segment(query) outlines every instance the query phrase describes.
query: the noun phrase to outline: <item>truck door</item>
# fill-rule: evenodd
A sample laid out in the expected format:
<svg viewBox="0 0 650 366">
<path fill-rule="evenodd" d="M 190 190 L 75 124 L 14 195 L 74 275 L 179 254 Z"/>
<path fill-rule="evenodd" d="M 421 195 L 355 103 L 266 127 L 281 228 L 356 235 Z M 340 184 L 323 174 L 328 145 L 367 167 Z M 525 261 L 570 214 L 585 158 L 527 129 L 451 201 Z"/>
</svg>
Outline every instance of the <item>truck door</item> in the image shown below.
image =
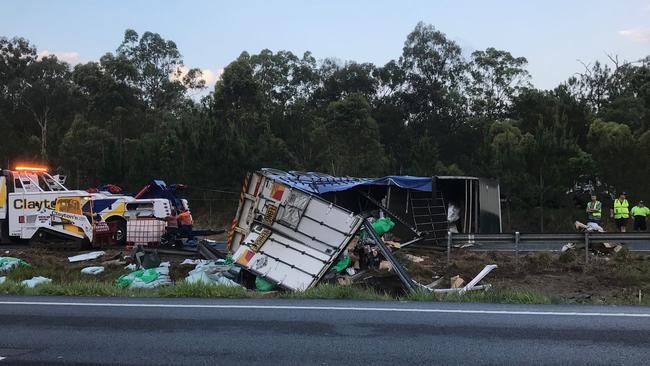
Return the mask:
<svg viewBox="0 0 650 366">
<path fill-rule="evenodd" d="M 16 176 L 13 179 L 13 192 L 8 193 L 6 207 L 7 207 L 7 211 L 9 234 L 10 236 L 21 237 L 22 229 L 25 224 L 26 220 L 24 212 L 25 204 L 25 193 L 20 178 Z"/>
<path fill-rule="evenodd" d="M 500 187 L 498 181 L 494 180 L 481 178 L 479 181 L 479 204 L 480 208 L 479 225 L 479 233 L 501 233 L 502 230 L 500 199 Z"/>
</svg>

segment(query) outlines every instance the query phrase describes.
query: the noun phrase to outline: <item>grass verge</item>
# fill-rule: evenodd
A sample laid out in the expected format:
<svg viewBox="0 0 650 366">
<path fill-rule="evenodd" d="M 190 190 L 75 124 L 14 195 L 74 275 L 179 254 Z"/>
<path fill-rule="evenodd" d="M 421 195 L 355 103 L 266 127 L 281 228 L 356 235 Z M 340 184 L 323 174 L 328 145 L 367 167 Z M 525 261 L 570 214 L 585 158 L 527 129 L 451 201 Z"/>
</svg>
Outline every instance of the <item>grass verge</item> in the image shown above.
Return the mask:
<svg viewBox="0 0 650 366">
<path fill-rule="evenodd" d="M 554 299 L 539 293 L 528 291 L 513 291 L 495 290 L 491 289 L 487 291 L 471 291 L 461 295 L 456 293 L 440 294 L 432 293 L 424 291 L 418 291 L 414 293 L 406 295 L 401 299 L 412 301 L 437 301 L 460 302 L 502 303 L 507 304 L 545 304 L 560 303 L 560 299 Z"/>
<path fill-rule="evenodd" d="M 393 300 L 395 299 L 386 294 L 382 293 L 370 288 L 353 286 L 347 286 L 327 284 L 323 284 L 309 289 L 303 292 L 293 292 L 281 293 L 280 297 L 284 298 L 299 299 L 346 299 L 369 300 Z"/>
<path fill-rule="evenodd" d="M 202 283 L 192 284 L 181 282 L 175 285 L 153 289 L 127 289 L 118 287 L 111 283 L 94 281 L 77 281 L 63 284 L 57 283 L 44 284 L 33 288 L 28 288 L 15 281 L 10 280 L 0 285 L 0 295 L 37 295 L 60 296 L 95 296 L 118 297 L 156 297 L 219 298 L 255 298 L 264 296 L 262 292 L 248 291 L 240 287 L 234 287 Z M 324 284 L 301 292 L 280 292 L 272 293 L 270 297 L 292 299 L 333 299 L 432 301 L 474 302 L 522 304 L 548 304 L 557 302 L 544 295 L 526 291 L 503 291 L 497 290 L 470 292 L 462 295 L 454 294 L 437 294 L 420 291 L 397 298 L 370 288 L 362 287 Z"/>
<path fill-rule="evenodd" d="M 255 293 L 249 292 L 242 288 L 199 283 L 199 284 L 180 283 L 174 286 L 163 287 L 154 289 L 129 289 L 118 287 L 111 283 L 91 281 L 80 281 L 62 284 L 53 283 L 40 285 L 34 288 L 27 288 L 18 282 L 8 281 L 0 285 L 0 295 L 36 295 L 59 296 L 95 296 L 118 297 L 184 297 L 207 298 L 211 297 L 218 298 L 237 298 L 250 297 Z"/>
</svg>

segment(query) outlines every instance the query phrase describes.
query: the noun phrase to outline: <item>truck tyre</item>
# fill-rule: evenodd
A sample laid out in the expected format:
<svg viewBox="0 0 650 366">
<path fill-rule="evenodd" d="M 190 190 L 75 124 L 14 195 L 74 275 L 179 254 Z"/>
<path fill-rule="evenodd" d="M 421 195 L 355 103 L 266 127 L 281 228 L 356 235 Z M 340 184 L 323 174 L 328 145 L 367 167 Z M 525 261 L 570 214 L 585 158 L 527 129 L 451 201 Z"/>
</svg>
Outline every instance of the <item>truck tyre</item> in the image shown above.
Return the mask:
<svg viewBox="0 0 650 366">
<path fill-rule="evenodd" d="M 113 238 L 117 245 L 122 246 L 126 246 L 127 232 L 127 227 L 126 222 L 123 218 L 117 217 L 111 217 L 106 220 L 107 223 L 114 223 L 117 227 L 116 231 Z"/>
<path fill-rule="evenodd" d="M 8 221 L 6 220 L 0 220 L 0 244 L 9 244 L 10 242 L 8 227 Z"/>
</svg>

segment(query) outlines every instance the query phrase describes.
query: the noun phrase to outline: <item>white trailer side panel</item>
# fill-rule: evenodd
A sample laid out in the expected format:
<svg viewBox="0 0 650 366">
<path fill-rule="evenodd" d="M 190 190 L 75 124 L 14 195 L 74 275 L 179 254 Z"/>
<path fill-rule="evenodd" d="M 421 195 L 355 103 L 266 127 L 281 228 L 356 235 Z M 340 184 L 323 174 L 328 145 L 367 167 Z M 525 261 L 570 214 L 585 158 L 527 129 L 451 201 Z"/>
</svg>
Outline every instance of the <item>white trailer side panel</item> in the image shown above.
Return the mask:
<svg viewBox="0 0 650 366">
<path fill-rule="evenodd" d="M 233 258 L 237 264 L 270 281 L 290 290 L 304 290 L 316 284 L 343 250 L 362 223 L 362 219 L 351 212 L 315 196 L 287 186 L 264 176 L 256 172 L 250 182 L 255 182 L 253 192 L 257 191 L 257 195 L 245 200 L 242 209 L 238 211 L 239 225 L 246 222 L 251 222 L 250 226 L 242 228 L 241 232 L 248 232 L 236 250 Z"/>
</svg>

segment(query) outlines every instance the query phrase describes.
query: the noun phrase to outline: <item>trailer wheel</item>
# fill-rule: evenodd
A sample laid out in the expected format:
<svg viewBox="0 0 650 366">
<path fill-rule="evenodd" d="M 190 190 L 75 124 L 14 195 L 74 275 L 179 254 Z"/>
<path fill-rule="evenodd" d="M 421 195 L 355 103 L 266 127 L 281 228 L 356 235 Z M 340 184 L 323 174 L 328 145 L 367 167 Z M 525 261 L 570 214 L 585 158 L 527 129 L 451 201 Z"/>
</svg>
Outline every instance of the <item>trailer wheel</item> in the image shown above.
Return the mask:
<svg viewBox="0 0 650 366">
<path fill-rule="evenodd" d="M 107 223 L 112 223 L 116 224 L 117 228 L 113 237 L 113 240 L 120 246 L 126 246 L 127 232 L 126 222 L 123 218 L 117 217 L 111 217 L 106 220 Z"/>
</svg>

